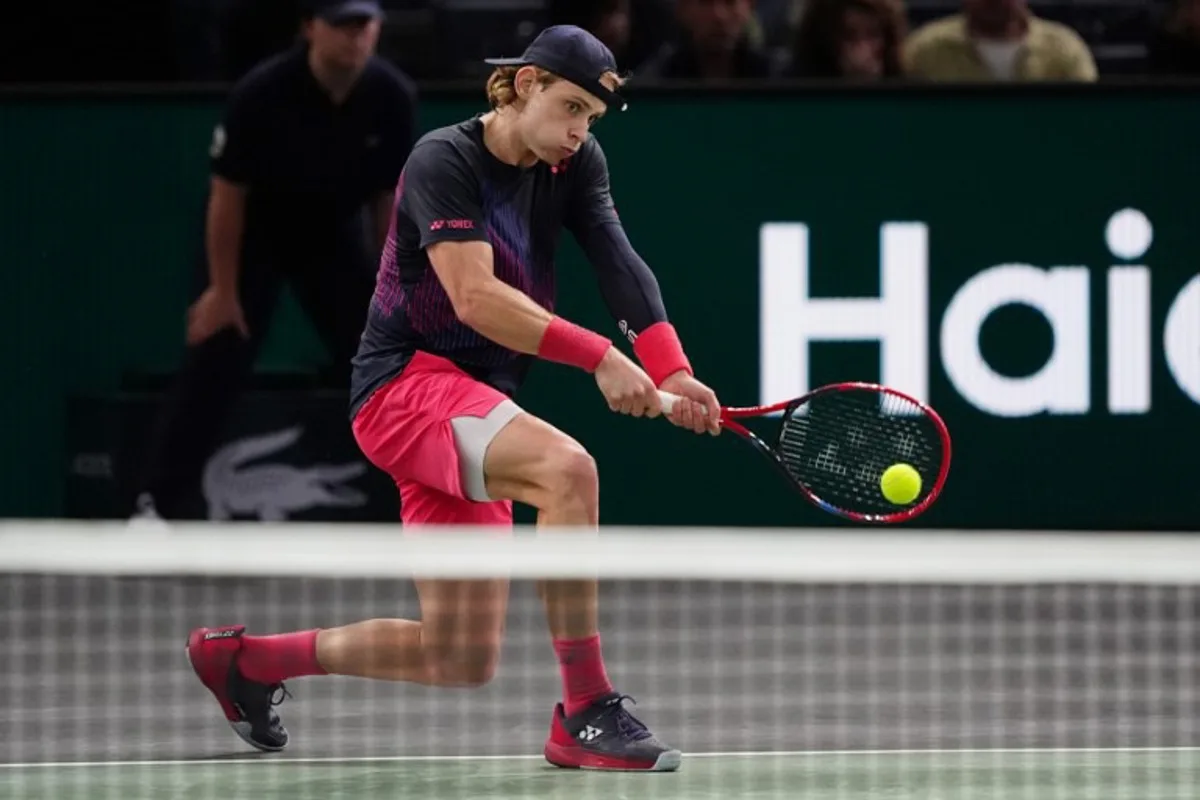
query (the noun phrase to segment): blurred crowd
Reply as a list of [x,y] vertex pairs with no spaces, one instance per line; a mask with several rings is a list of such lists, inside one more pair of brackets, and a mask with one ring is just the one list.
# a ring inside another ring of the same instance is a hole
[[[455,80],[479,75],[483,56],[518,53],[544,25],[566,22],[584,26],[605,40],[640,84],[658,81],[778,80],[811,78],[857,80],[1095,80],[1114,75],[1200,76],[1200,0],[384,0],[387,11],[379,52],[418,80]],[[54,81],[223,82],[235,80],[261,59],[287,47],[296,38],[302,0],[124,0],[129,12],[119,19],[107,5],[82,6],[69,24],[56,15],[45,20],[49,49],[16,66],[8,81]]]

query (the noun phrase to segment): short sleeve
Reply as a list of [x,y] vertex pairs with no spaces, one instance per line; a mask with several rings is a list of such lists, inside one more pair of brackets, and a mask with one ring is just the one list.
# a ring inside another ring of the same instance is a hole
[[606,157],[597,140],[591,137],[584,148],[567,168],[576,170],[565,226],[577,237],[585,237],[588,231],[608,224],[619,224],[619,220],[611,194],[609,174]]
[[441,241],[487,241],[486,226],[483,218],[480,183],[463,155],[447,142],[435,140],[419,144],[414,150],[403,170],[400,209],[419,230],[421,249]]
[[243,185],[253,183],[257,175],[256,165],[261,164],[261,132],[259,118],[265,111],[249,94],[244,88],[236,88],[231,95],[222,119],[214,129],[210,150],[211,169],[212,173],[233,183]]

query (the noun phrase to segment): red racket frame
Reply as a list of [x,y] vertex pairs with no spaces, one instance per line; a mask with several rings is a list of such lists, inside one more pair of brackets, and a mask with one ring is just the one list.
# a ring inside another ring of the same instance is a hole
[[[794,399],[764,406],[738,407],[722,407],[721,412],[722,425],[747,441],[775,464],[787,481],[817,507],[831,514],[857,522],[881,524],[894,524],[910,521],[926,511],[940,495],[946,481],[951,461],[951,440],[948,429],[939,414],[929,406],[904,393],[892,388],[867,382],[843,382],[823,386]],[[888,514],[869,514],[842,509],[825,500],[803,485],[793,477],[774,448],[735,420],[764,416],[779,412],[786,413],[820,395],[853,390],[865,390],[897,397],[915,406],[933,422],[942,444],[943,458],[932,488],[923,500],[910,508]]]

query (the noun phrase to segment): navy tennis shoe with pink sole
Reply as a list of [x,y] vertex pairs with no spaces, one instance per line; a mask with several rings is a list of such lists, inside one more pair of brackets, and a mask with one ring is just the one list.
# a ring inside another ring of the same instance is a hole
[[544,754],[547,761],[559,767],[591,770],[665,772],[678,770],[682,760],[681,752],[662,743],[635,717],[623,706],[628,696],[614,693],[601,698],[587,708],[570,717],[566,717],[561,703],[556,705]]

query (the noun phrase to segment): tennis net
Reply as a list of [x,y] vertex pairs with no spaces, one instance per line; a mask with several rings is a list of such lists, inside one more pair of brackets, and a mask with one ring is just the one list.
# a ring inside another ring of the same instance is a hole
[[[461,531],[402,538],[393,527],[280,525],[156,526],[11,522],[0,527],[0,798],[467,798],[838,798],[1090,798],[1108,800],[1194,797],[1200,782],[1200,729],[1197,704],[1200,537],[1155,535],[1077,535],[896,531],[604,530],[599,534],[488,536]],[[413,576],[512,579],[505,641],[496,678],[482,689],[440,689],[328,676],[289,681],[290,698],[278,708],[292,736],[286,752],[261,756],[237,739],[183,657],[190,628],[244,622],[252,634],[329,627],[375,617],[419,617]],[[632,711],[685,756],[679,772],[659,775],[574,772],[554,769],[540,755],[561,685],[534,580],[592,576],[601,578],[601,629],[607,669],[617,688],[638,700]]]

